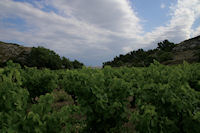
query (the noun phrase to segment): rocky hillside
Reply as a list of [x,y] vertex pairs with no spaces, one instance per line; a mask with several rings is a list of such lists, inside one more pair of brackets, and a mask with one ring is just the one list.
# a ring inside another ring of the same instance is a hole
[[30,53],[32,48],[28,47],[24,47],[17,44],[9,43],[1,42],[0,40],[0,63],[4,63],[8,60],[10,59],[14,59],[21,60],[21,61],[25,60],[25,57]]
[[184,60],[190,63],[197,62],[199,61],[199,57],[198,53],[200,52],[200,36],[197,36],[197,37],[187,40],[184,41],[176,45],[177,46],[173,48],[172,52],[174,56],[173,55],[173,59],[165,62],[162,63],[164,64],[178,64],[183,63]]
[[84,67],[84,64],[76,60],[72,61],[65,57],[61,57],[56,53],[54,51],[40,46],[36,48],[34,47],[24,47],[17,44],[8,43],[2,42],[0,42],[0,67],[4,67],[5,66],[7,61],[10,60],[11,60],[16,63],[18,63],[22,66],[34,67],[41,68],[47,68],[55,70],[60,69],[64,69],[62,68],[69,69],[77,69],[82,68],[83,65]]
[[129,67],[136,66],[141,67],[145,66],[149,66],[153,61],[154,59],[158,61],[163,64],[168,65],[179,64],[184,62],[182,61],[186,61],[190,63],[197,62],[199,62],[200,60],[200,36],[197,36],[197,37],[187,40],[184,41],[178,44],[174,44],[174,43],[167,41],[169,40],[165,40],[162,42],[158,43],[158,47],[156,49],[152,49],[147,51],[142,50],[144,49],[139,49],[135,51],[132,51],[124,55],[120,55],[117,57],[116,57],[111,61],[110,61],[103,63],[103,66],[109,65],[113,67],[126,66],[131,66]]

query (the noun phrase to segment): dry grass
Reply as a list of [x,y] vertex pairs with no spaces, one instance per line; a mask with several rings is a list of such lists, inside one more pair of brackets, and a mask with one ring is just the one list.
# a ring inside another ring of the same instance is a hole
[[54,102],[53,106],[55,109],[59,109],[63,107],[64,106],[70,105],[74,105],[74,101],[73,101],[72,97],[63,90],[59,90],[55,89],[52,93],[54,97]]

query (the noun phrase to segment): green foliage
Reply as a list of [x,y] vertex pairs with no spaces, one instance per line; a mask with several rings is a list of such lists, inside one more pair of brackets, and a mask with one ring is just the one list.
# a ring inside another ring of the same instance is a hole
[[[53,103],[54,105],[54,99],[53,95],[49,94],[41,95],[38,100],[38,103],[34,104],[29,103],[29,94],[27,90],[21,87],[21,79],[16,77],[20,77],[20,73],[18,65],[9,62],[7,67],[5,68],[3,74],[0,75],[0,132],[5,133],[9,132],[10,133],[43,133],[47,132],[52,133],[67,133],[71,132],[73,133],[80,132],[84,126],[83,121],[81,117],[77,119],[77,116],[81,116],[80,107],[73,105],[65,106],[58,110],[54,110]],[[31,69],[33,72],[37,70]]]
[[21,68],[19,64],[15,64],[11,61],[9,61],[8,60],[7,65],[3,70],[1,75],[0,76],[2,81],[5,79],[11,81],[9,82],[13,82],[19,85],[23,84],[22,83],[21,80],[21,76],[19,71]]
[[105,68],[103,71],[90,69],[83,69],[80,71],[67,71],[65,75],[62,75],[62,79],[60,81],[61,88],[65,89],[69,94],[73,95],[77,98],[76,101],[80,104],[81,108],[86,116],[87,127],[85,128],[86,132],[101,132],[116,131],[122,128],[124,122],[128,120],[126,115],[126,107],[128,103],[127,99],[126,99],[129,94],[129,84],[122,79],[116,77],[114,78],[115,73],[113,72],[111,68]]
[[27,88],[28,92],[29,90],[30,96],[33,100],[34,99],[37,97],[41,96],[39,95],[43,95],[51,92],[58,87],[57,82],[57,75],[56,75],[51,71],[47,69],[43,69],[42,71],[35,68],[25,68],[22,72],[23,83],[22,86],[23,88]]
[[169,40],[165,40],[162,42],[158,43],[158,47],[156,49],[145,51],[143,49],[139,49],[135,51],[132,51],[128,53],[125,55],[120,55],[117,57],[116,57],[111,61],[110,61],[103,63],[103,67],[107,65],[109,65],[113,67],[127,66],[130,67],[144,67],[148,66],[152,63],[154,59],[158,60],[160,63],[173,59],[173,54],[172,49],[176,46],[174,43],[167,41]]
[[160,56],[157,56],[157,60],[160,62],[169,61],[167,60],[172,60],[173,58],[173,54],[170,52],[160,51],[156,54]]
[[80,114],[79,107],[73,106],[66,106],[56,111],[53,110],[52,105],[54,100],[52,95],[48,94],[45,95],[40,97],[37,104],[35,104],[31,107],[30,111],[27,116],[27,118],[24,122],[23,128],[23,132],[36,133],[47,133],[45,132],[52,133],[66,133],[73,132],[71,133],[79,132],[81,129],[82,124],[80,120],[76,120],[75,117],[76,115]]
[[1,73],[5,70],[3,68],[0,68],[0,73]]
[[[85,68],[73,70],[58,70],[54,71],[46,69],[39,70],[35,68],[29,68],[21,69],[19,65],[9,62],[0,74],[0,132],[31,133],[43,133],[47,132],[54,133],[83,133],[87,132],[102,133],[116,133],[131,132],[152,133],[156,132],[163,133],[198,133],[200,129],[200,92],[199,88],[200,84],[200,64],[189,64],[185,62],[183,65],[171,66],[165,66],[154,60],[150,66],[145,68],[126,68],[128,67],[112,68],[107,66],[102,69],[95,69]],[[36,101],[30,102],[31,98]],[[63,106],[56,106],[61,103]]]
[[43,47],[39,47],[35,48],[36,47],[32,48],[31,52],[27,58],[27,63],[26,65],[30,67],[47,68],[51,68],[49,69],[55,70],[64,68],[69,69],[76,69],[83,68],[81,67],[85,65],[84,64],[77,61],[78,60],[73,61],[73,62],[68,59],[64,57],[60,58],[60,56],[53,51],[45,48]]
[[72,62],[68,59],[64,57],[62,57],[62,64],[64,67],[65,68],[69,69],[73,69],[73,62]]
[[[22,52],[15,56],[10,57],[9,60],[11,60],[16,63],[19,63],[23,68],[27,66],[30,67],[36,67],[40,69],[47,68],[52,70],[65,69],[79,69],[83,67],[84,65],[85,64],[78,62],[80,61],[74,60],[76,61],[71,61],[68,59],[64,57],[61,58],[60,56],[53,51],[49,49],[42,47],[38,46],[40,47],[34,47],[30,49],[30,52],[25,51],[24,52],[22,48],[21,50]],[[0,67],[4,67],[7,65],[6,62],[2,62],[1,60],[0,65]],[[7,60],[7,57],[6,58]]]
[[27,90],[20,87],[21,83],[21,80],[19,71],[16,69],[19,69],[19,66],[10,62],[8,62],[8,65],[4,70],[2,74],[0,74],[0,132],[13,132],[13,133],[18,131],[17,128],[18,127],[23,123],[23,120],[26,112],[27,102],[27,101],[29,94]]
[[159,42],[158,45],[158,47],[157,48],[164,51],[169,52],[175,47],[175,44],[171,42],[167,41],[169,40],[164,40],[163,42]]
[[189,84],[189,79],[195,76],[194,73],[190,73],[195,68],[198,73],[197,67],[190,67],[186,64],[183,66],[179,66],[174,68],[172,67],[167,67],[157,64],[159,65],[152,65],[148,68],[144,70],[145,76],[137,85],[139,86],[135,92],[136,104],[136,109],[132,115],[132,120],[135,125],[137,130],[141,132],[164,132],[162,133],[169,132],[181,132],[179,133],[186,132],[198,132],[199,128],[198,125],[200,121],[194,119],[194,117],[199,110],[199,102],[200,104],[199,96],[199,92],[195,91]]
[[27,59],[28,63],[27,62],[27,66],[34,67],[42,68],[59,69],[61,68],[62,64],[59,54],[58,56],[54,51],[47,49],[43,47],[36,47],[38,48],[33,47],[30,54],[29,55]]
[[18,85],[14,84],[8,80],[9,81],[4,80],[4,81],[0,83],[0,131],[3,132],[14,132],[18,131],[16,130],[23,122],[23,120],[25,116],[28,96],[28,94],[27,90],[20,88]]
[[83,63],[81,63],[76,60],[75,60],[72,62],[73,66],[74,69],[79,69],[83,67],[84,66]]

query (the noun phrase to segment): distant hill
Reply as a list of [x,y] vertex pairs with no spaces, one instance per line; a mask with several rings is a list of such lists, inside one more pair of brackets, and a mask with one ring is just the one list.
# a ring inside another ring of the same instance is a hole
[[163,62],[167,64],[167,63],[172,64],[178,64],[183,62],[184,60],[190,63],[197,62],[199,62],[200,60],[199,61],[200,53],[200,36],[197,36],[197,37],[189,39],[190,40],[186,40],[178,44],[177,45],[174,49],[173,47],[173,51],[172,51],[174,55],[173,60],[167,62]]
[[75,69],[82,68],[83,65],[84,67],[84,64],[76,60],[72,61],[71,62],[68,58],[62,57],[61,57],[53,51],[45,48],[43,47],[25,47],[18,44],[1,42],[0,40],[0,65],[1,67],[5,66],[7,61],[10,60],[11,60],[14,62],[21,64],[21,66],[25,66],[42,68],[59,69],[65,68],[68,69]]
[[0,40],[0,62],[1,64],[4,63],[10,59],[17,58],[22,59],[20,60],[25,60],[25,57],[29,54],[30,54],[32,48],[30,47],[24,47],[17,44],[9,43],[1,42]]
[[132,66],[141,67],[149,66],[153,61],[153,60],[157,60],[158,61],[162,64],[168,65],[179,64],[183,63],[183,61],[186,61],[190,63],[197,62],[199,62],[200,60],[200,36],[197,36],[197,37],[186,40],[178,44],[174,44],[174,43],[167,41],[169,40],[165,40],[162,42],[158,43],[158,47],[156,49],[152,49],[147,51],[142,50],[144,49],[139,49],[135,51],[132,51],[124,55],[120,55],[116,57],[111,61],[105,62],[104,61],[103,66],[109,65],[113,67],[127,66],[132,67]]

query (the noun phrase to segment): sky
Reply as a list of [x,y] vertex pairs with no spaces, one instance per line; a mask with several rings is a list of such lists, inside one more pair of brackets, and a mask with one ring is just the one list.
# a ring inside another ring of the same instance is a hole
[[88,66],[101,66],[103,62],[109,61],[120,54],[125,54],[133,50],[136,50],[140,48],[147,49],[157,48],[157,43],[166,39],[175,43],[200,35],[200,0],[0,0],[0,41],[16,43],[30,47],[44,46],[43,47],[53,50],[61,56],[64,56],[72,60],[76,59]]

